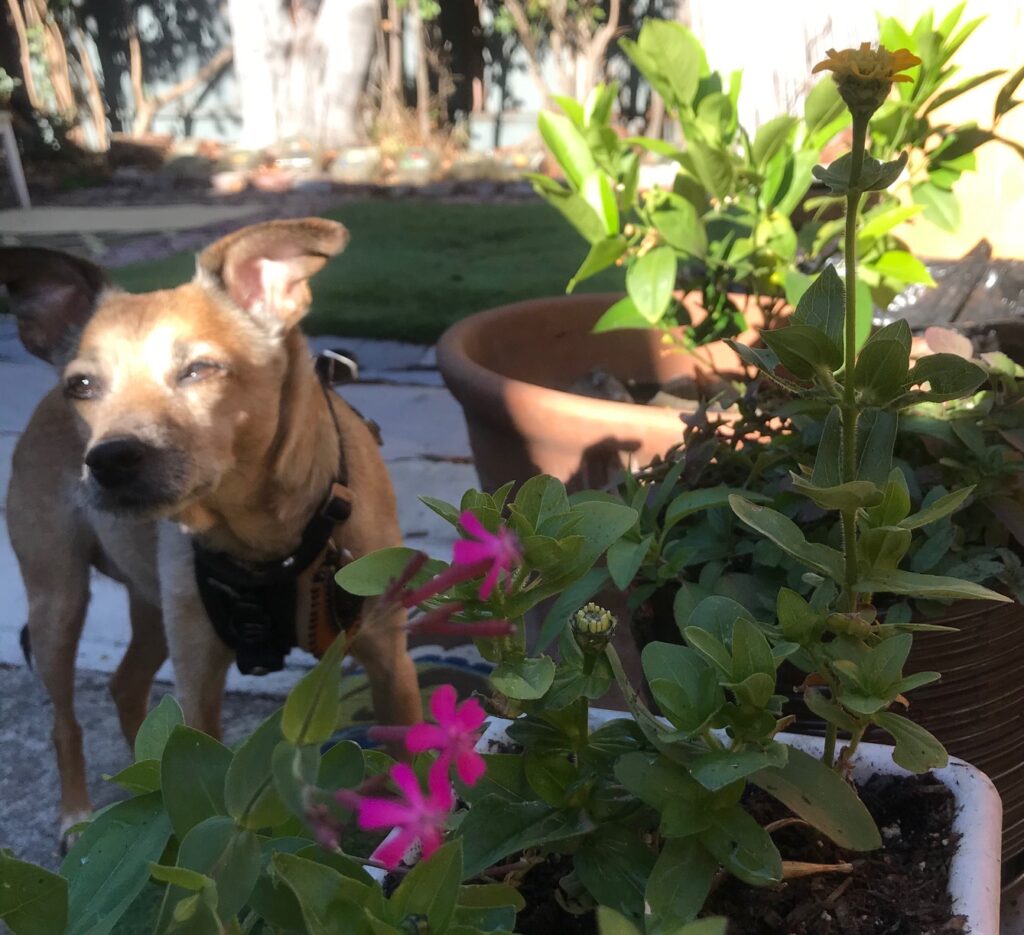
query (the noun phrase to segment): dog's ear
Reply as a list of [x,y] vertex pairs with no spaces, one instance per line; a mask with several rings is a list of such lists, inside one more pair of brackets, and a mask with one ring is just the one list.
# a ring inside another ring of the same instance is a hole
[[308,281],[330,258],[343,250],[349,239],[348,231],[341,224],[321,218],[272,221],[246,227],[219,240],[199,254],[197,276],[201,284],[214,287],[227,294],[236,305],[260,317],[266,318],[277,327],[292,328],[308,310],[311,298]]
[[0,249],[0,285],[6,286],[9,297],[9,309],[15,316],[20,337],[28,352],[58,366],[62,355],[71,348],[75,335],[86,323],[95,309],[99,294],[110,285],[101,269],[88,261],[60,252],[41,248],[12,247]]

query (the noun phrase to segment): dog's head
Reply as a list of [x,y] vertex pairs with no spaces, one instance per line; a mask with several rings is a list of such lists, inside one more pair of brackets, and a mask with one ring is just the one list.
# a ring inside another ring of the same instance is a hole
[[310,305],[309,278],[346,245],[348,232],[338,223],[316,218],[255,224],[223,238],[199,255],[194,281],[174,289],[133,295],[115,288],[95,265],[62,253],[31,248],[0,249],[0,284],[6,285],[21,337],[28,351],[52,363],[61,375],[64,393],[77,416],[85,444],[83,479],[91,503],[104,509],[167,516],[217,488],[231,468],[264,458],[278,432],[281,397],[287,375],[290,337]]

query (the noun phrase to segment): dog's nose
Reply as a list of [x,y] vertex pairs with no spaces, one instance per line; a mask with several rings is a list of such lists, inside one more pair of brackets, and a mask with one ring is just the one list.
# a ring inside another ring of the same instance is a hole
[[100,486],[109,489],[125,486],[135,480],[140,473],[151,450],[150,446],[135,437],[127,436],[102,441],[90,448],[85,457],[85,462],[93,477]]

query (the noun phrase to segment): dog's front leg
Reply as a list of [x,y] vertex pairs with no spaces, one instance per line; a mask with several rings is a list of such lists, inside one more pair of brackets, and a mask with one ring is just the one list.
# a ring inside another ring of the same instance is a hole
[[351,647],[352,654],[367,672],[375,714],[380,724],[417,724],[422,718],[422,707],[415,667],[407,649],[406,614],[402,607],[386,612],[367,607],[363,615],[367,623],[356,636]]
[[160,529],[159,556],[161,597],[169,651],[174,671],[177,697],[189,725],[219,739],[221,735],[221,711],[227,672],[234,658],[233,652],[219,639],[205,611],[195,582],[192,547],[189,538],[176,527],[164,523]]

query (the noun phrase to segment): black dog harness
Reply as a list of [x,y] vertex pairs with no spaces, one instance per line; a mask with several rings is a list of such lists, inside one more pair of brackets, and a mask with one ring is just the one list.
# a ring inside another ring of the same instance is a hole
[[[326,497],[304,529],[297,549],[282,559],[261,563],[241,562],[222,552],[213,551],[193,539],[195,579],[205,610],[219,638],[236,653],[236,663],[241,673],[261,675],[282,669],[286,655],[296,645],[320,657],[340,633],[356,627],[363,600],[344,591],[335,582],[336,573],[345,563],[346,557],[335,544],[335,530],[349,518],[353,506],[340,428],[331,400],[331,385],[355,378],[355,363],[330,352],[317,358],[317,372],[340,444],[340,460],[337,475]],[[338,376],[338,361],[350,364],[348,380]],[[365,420],[380,443],[379,431],[374,423]]]

